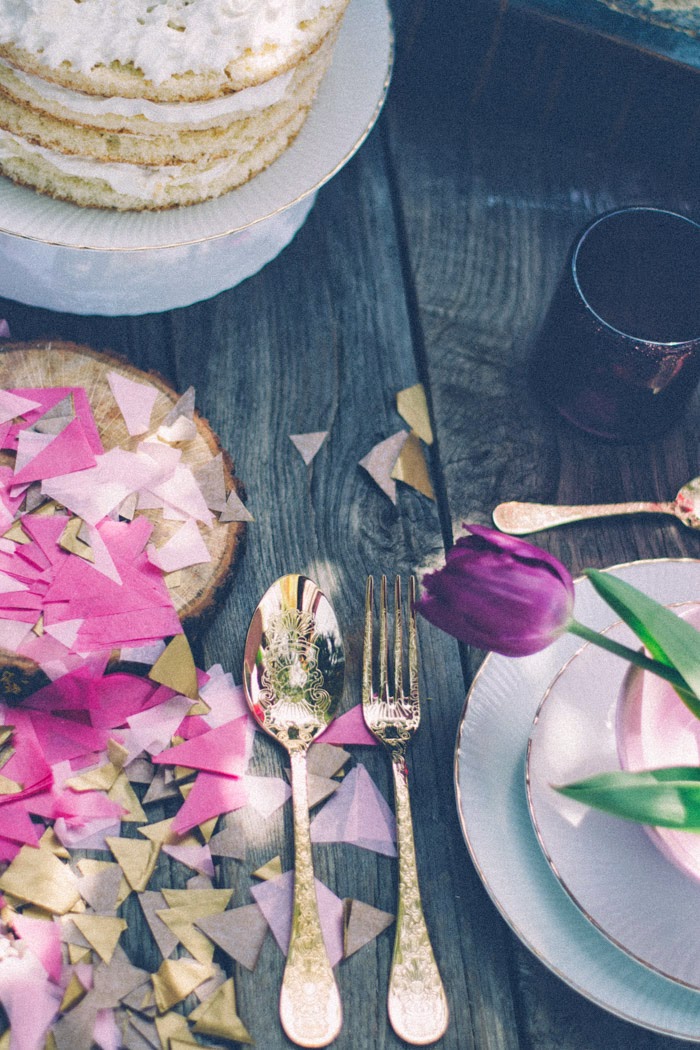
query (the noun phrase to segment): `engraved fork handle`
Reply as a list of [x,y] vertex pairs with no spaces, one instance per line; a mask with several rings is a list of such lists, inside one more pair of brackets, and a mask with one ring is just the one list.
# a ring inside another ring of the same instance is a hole
[[306,750],[290,752],[291,768],[295,862],[293,919],[289,947],[280,996],[280,1018],[282,1026],[289,1039],[301,1046],[310,1048],[323,1047],[337,1037],[342,1025],[342,1008],[338,989],[325,947],[320,922],[316,895],[310,838],[306,759]]
[[406,764],[403,752],[395,749],[391,754],[395,797],[399,877],[396,928],[388,995],[388,1013],[392,1027],[399,1038],[414,1045],[428,1045],[438,1040],[445,1032],[449,1018],[447,999],[434,956],[424,917],[418,879]]
[[664,513],[673,515],[677,512],[675,502],[653,502],[645,501],[592,505],[553,505],[512,501],[499,504],[493,512],[493,521],[501,531],[515,535],[523,535],[545,529],[586,519],[638,513]]

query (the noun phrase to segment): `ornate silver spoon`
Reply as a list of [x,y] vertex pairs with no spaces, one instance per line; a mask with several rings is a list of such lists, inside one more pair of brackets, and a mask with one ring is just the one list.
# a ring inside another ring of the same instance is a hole
[[515,535],[522,535],[577,521],[601,517],[641,513],[669,514],[679,519],[684,525],[696,529],[700,529],[700,478],[695,478],[681,488],[674,500],[663,502],[645,501],[592,505],[553,505],[512,501],[499,504],[493,511],[493,521],[501,531]]
[[342,1009],[339,993],[323,940],[316,897],[310,837],[306,762],[308,749],[314,738],[329,724],[343,688],[345,656],[339,629],[332,607],[317,585],[304,576],[293,574],[278,579],[263,596],[251,620],[244,652],[243,682],[248,703],[258,724],[284,747],[290,755],[295,855],[294,897],[292,929],[280,997],[280,1019],[286,1035],[299,1046],[324,1047],[338,1035],[342,1024]]

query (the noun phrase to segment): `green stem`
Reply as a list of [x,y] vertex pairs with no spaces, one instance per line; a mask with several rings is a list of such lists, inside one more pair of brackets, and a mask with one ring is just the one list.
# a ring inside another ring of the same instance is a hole
[[655,674],[671,683],[676,689],[694,697],[682,676],[672,667],[646,656],[643,652],[636,650],[617,642],[605,634],[596,632],[585,625],[573,619],[567,625],[567,630],[571,633],[610,652],[615,654],[643,669]]

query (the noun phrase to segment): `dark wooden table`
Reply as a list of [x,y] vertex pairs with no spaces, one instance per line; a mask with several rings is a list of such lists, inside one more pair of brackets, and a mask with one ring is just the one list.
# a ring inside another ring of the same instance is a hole
[[[507,498],[583,503],[668,496],[700,470],[700,399],[680,426],[654,444],[608,445],[554,420],[528,390],[526,374],[532,342],[573,235],[593,216],[620,203],[654,203],[698,217],[700,82],[698,74],[610,41],[488,0],[396,0],[397,61],[390,96],[378,126],[355,158],[321,192],[309,219],[290,247],[255,277],[209,301],[167,313],[131,318],[79,317],[0,302],[15,339],[59,337],[117,351],[141,367],[158,369],[180,390],[195,384],[198,404],[233,455],[255,518],[231,594],[202,639],[202,663],[220,662],[240,680],[244,636],[255,602],[274,578],[289,570],[313,576],[334,600],[348,651],[347,707],[359,698],[363,593],[367,573],[408,574],[440,559],[464,520],[488,522],[494,505]],[[424,722],[410,755],[417,848],[426,913],[452,1010],[444,1050],[670,1050],[682,1043],[635,1027],[593,1006],[548,971],[520,943],[493,907],[471,863],[458,826],[453,785],[453,748],[464,697],[481,654],[460,652],[455,642],[422,622]],[[549,531],[537,540],[576,571],[650,556],[700,556],[700,537],[669,519],[615,519]],[[374,444],[400,429],[394,394],[420,380],[428,391],[436,439],[430,458],[437,503],[402,485],[395,508],[356,464]],[[393,934],[388,932],[338,968],[346,1024],[335,1046],[357,1050],[397,1047],[384,1007]],[[316,846],[317,875],[341,897],[353,896],[391,912],[395,906],[396,861],[352,846]],[[289,1046],[278,1025],[276,1004],[283,959],[269,937],[256,973],[236,972],[239,1012],[261,1050]],[[266,824],[266,835],[243,863],[229,862],[222,872],[240,904],[249,902],[250,871],[277,853],[292,865],[289,813]],[[288,434],[329,429],[331,437],[308,469],[291,446]],[[387,797],[391,797],[386,755],[365,750],[361,757]],[[259,742],[255,761],[260,771],[279,774],[284,761],[273,745]],[[141,962],[158,966],[145,948]]]

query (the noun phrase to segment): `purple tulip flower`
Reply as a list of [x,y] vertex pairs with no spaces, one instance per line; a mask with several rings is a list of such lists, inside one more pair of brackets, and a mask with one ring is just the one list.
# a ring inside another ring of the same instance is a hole
[[574,589],[572,576],[563,564],[543,550],[522,540],[482,526],[467,524],[469,534],[458,539],[454,547],[447,553],[445,567],[423,577],[424,592],[416,605],[417,611],[436,626],[463,642],[481,649],[494,651],[507,656],[525,656],[545,648],[567,629],[572,621]]

